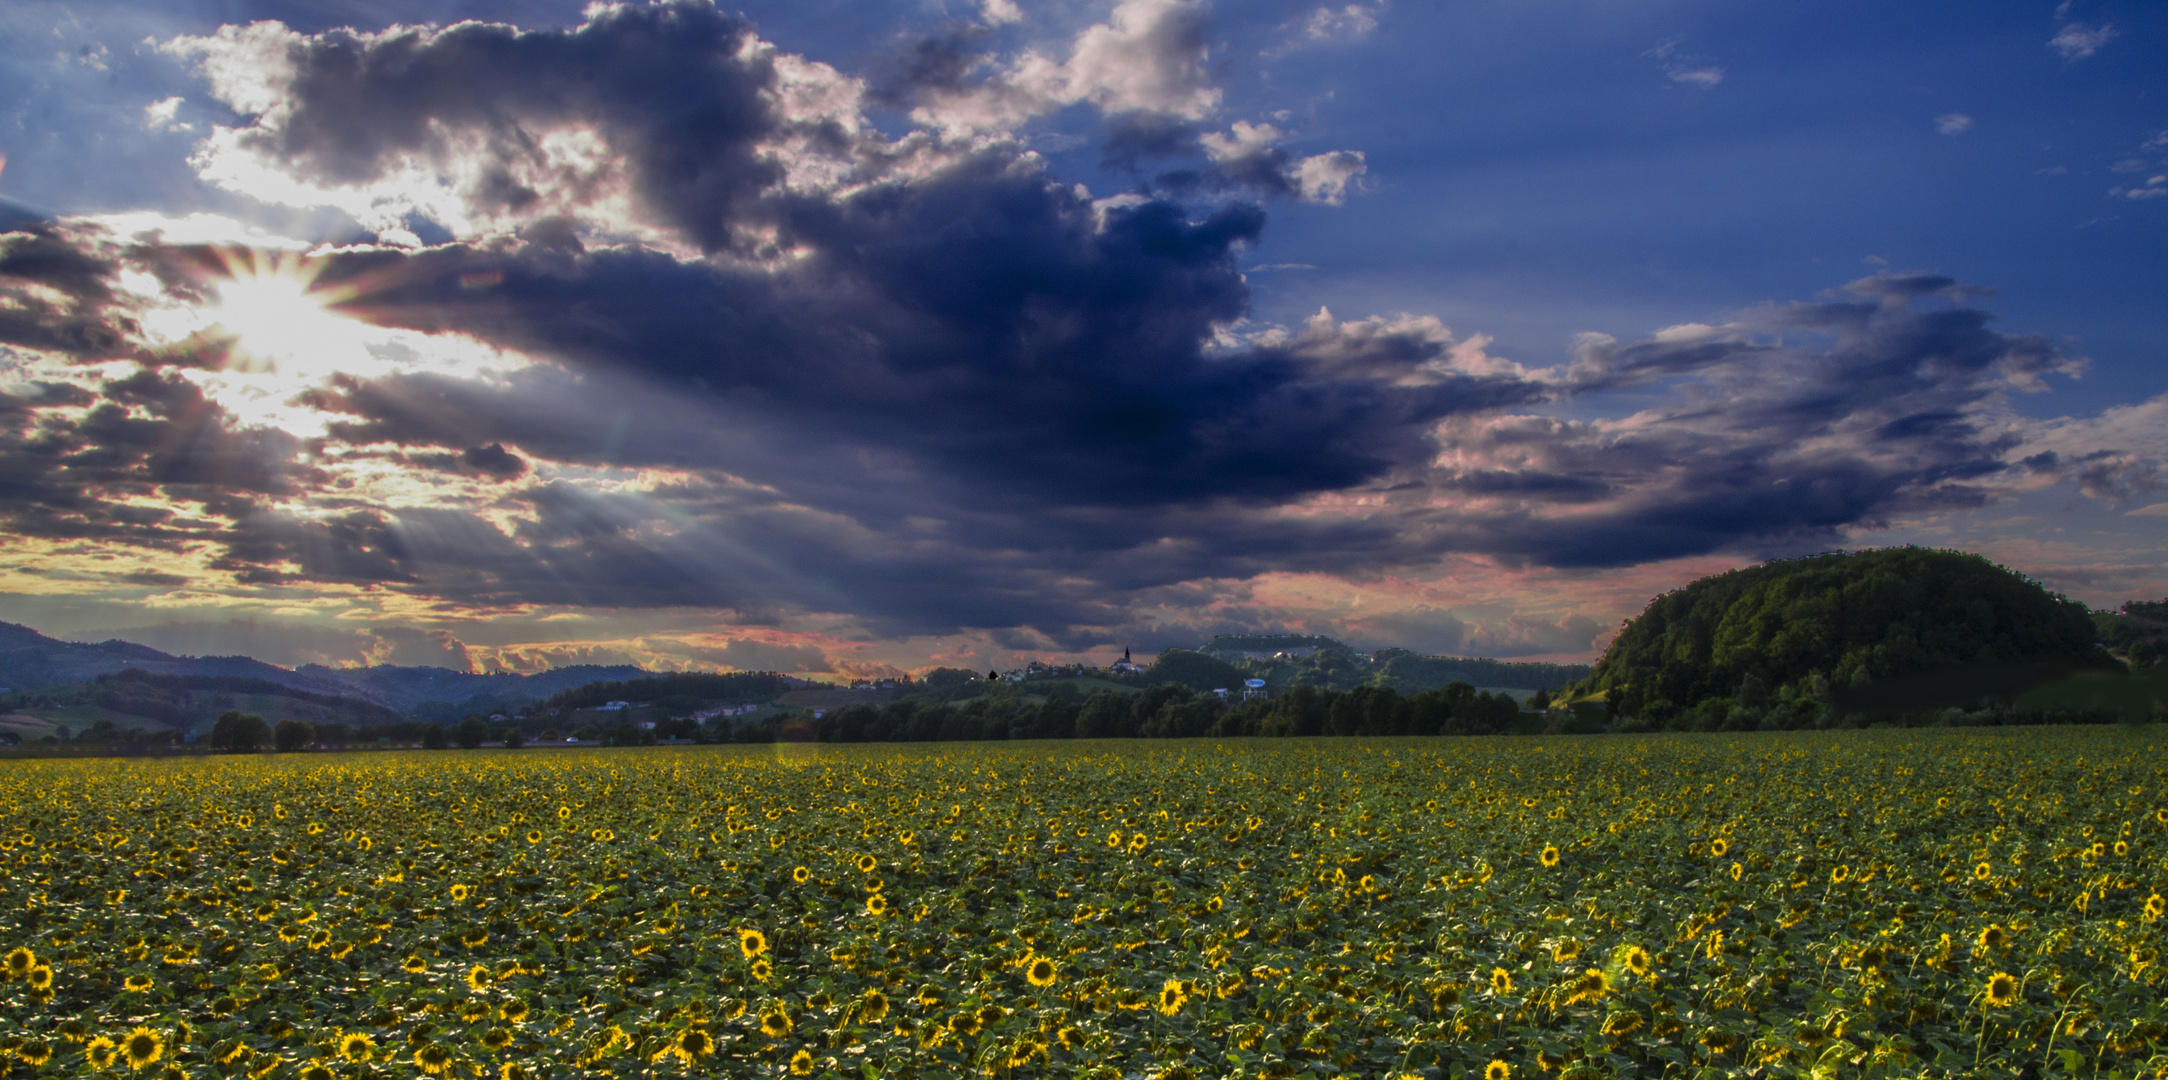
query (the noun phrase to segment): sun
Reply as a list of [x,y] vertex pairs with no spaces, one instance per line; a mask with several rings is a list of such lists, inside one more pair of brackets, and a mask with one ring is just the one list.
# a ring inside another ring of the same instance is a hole
[[232,337],[232,349],[225,366],[228,371],[274,376],[280,381],[316,382],[341,372],[351,372],[369,362],[365,339],[366,325],[334,313],[328,306],[344,298],[337,289],[316,289],[317,265],[301,260],[252,261],[213,286],[218,301],[206,312],[215,327]]

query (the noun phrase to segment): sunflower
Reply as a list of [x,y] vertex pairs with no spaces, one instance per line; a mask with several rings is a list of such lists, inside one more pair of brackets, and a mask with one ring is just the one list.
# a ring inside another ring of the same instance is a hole
[[36,955],[27,947],[18,947],[6,955],[5,962],[6,973],[11,978],[23,978],[37,965]]
[[1730,876],[1735,882],[1740,881],[1743,877],[1744,869],[1743,864],[1734,861],[1730,869]]
[[765,981],[772,976],[772,964],[763,956],[753,961],[749,971],[756,980]]
[[789,1067],[792,1074],[802,1076],[811,1074],[814,1068],[814,1059],[808,1050],[801,1048],[790,1058]]
[[1626,951],[1623,961],[1625,970],[1637,976],[1646,976],[1651,969],[1652,959],[1646,949],[1639,946],[1632,946]]
[[741,928],[737,932],[740,948],[746,958],[756,957],[767,951],[768,943],[763,933],[757,929]]
[[870,1023],[879,1023],[887,1014],[890,1007],[890,1001],[879,989],[868,991],[859,1010],[859,1017]]
[[493,1051],[501,1051],[513,1041],[513,1033],[503,1028],[493,1028],[483,1034],[480,1040],[484,1046]]
[[498,1080],[531,1080],[532,1073],[524,1066],[516,1063],[507,1062],[501,1066],[498,1076]]
[[427,961],[417,954],[407,956],[402,965],[402,969],[409,973],[419,974],[427,970]]
[[1489,983],[1492,993],[1500,995],[1512,993],[1513,983],[1510,973],[1502,967],[1494,967],[1489,977]]
[[1977,951],[1999,951],[2008,945],[2008,933],[1998,924],[1994,924],[1983,929],[1977,937]]
[[533,844],[540,842],[544,836],[539,830],[530,830],[525,835],[526,843]]
[[1631,1035],[1643,1027],[1644,1019],[1638,1012],[1622,1011],[1608,1015],[1600,1029],[1602,1034],[1616,1038],[1623,1038]]
[[1991,864],[1986,862],[1980,862],[1974,869],[1973,875],[1976,880],[1985,881],[1992,877],[1993,871]]
[[1602,969],[1593,967],[1585,970],[1572,986],[1572,990],[1565,1000],[1566,1004],[1570,1005],[1582,1002],[1599,1000],[1612,989],[1608,976]]
[[54,1053],[52,1046],[41,1040],[32,1040],[19,1047],[15,1052],[17,1057],[24,1062],[34,1067],[41,1066],[50,1061]]
[[1718,836],[1710,842],[1710,849],[1712,857],[1721,858],[1727,854],[1730,846],[1728,840]]
[[1484,1080],[1510,1080],[1512,1073],[1511,1065],[1502,1060],[1494,1059],[1486,1065],[1483,1075]]
[[223,1050],[215,1053],[212,1060],[221,1065],[233,1065],[246,1060],[253,1054],[253,1049],[245,1042],[237,1040]]
[[435,1043],[426,1043],[414,1052],[412,1062],[425,1073],[432,1075],[442,1075],[452,1068],[455,1059],[450,1051]]
[[887,899],[878,892],[867,898],[865,905],[867,913],[876,916],[884,915],[890,907]]
[[758,1024],[762,1034],[771,1039],[780,1039],[790,1034],[793,1027],[790,1017],[780,1009],[775,1009],[762,1013]]
[[1554,845],[1546,845],[1539,854],[1539,861],[1543,867],[1549,868],[1557,866],[1560,860],[1561,854],[1558,848]]
[[368,1060],[372,1055],[376,1045],[372,1037],[363,1033],[346,1033],[337,1040],[336,1051],[339,1057],[350,1062],[360,1062]]
[[2153,893],[2146,901],[2143,908],[2144,917],[2148,921],[2158,921],[2164,914],[2168,914],[2168,899],[2157,893]]
[[1056,977],[1056,964],[1046,957],[1038,957],[1027,966],[1026,977],[1031,986],[1043,988],[1052,985]]
[[505,1002],[500,1011],[501,1018],[506,1022],[517,1025],[524,1022],[529,1014],[529,1007],[525,1001],[517,999]]
[[119,1051],[132,1069],[144,1069],[162,1058],[166,1048],[166,1041],[163,1034],[151,1028],[138,1026],[121,1039]]
[[856,865],[860,872],[870,874],[879,866],[876,858],[870,854],[863,854],[856,859]]
[[485,991],[494,983],[489,968],[482,964],[474,964],[465,973],[464,980],[471,989],[478,992]]
[[51,987],[54,977],[53,969],[47,965],[41,964],[31,970],[27,978],[28,983],[34,991],[45,991]]
[[1985,991],[1985,996],[1989,1006],[2004,1007],[2016,1002],[2020,987],[2019,981],[2013,976],[2007,973],[1997,973],[1989,978]]
[[87,1043],[85,1048],[86,1060],[96,1068],[110,1068],[115,1064],[120,1052],[118,1045],[111,1039],[104,1036],[98,1036]]
[[1181,1009],[1187,1000],[1182,981],[1178,979],[1170,979],[1165,982],[1159,995],[1157,1008],[1162,1014],[1173,1015]]
[[791,875],[792,879],[795,883],[804,884],[810,879],[811,875],[808,868],[802,865],[793,868]]
[[688,1063],[713,1053],[716,1048],[716,1040],[706,1031],[699,1028],[689,1028],[680,1034],[673,1044],[673,1048],[680,1060]]
[[471,894],[470,886],[462,883],[451,885],[448,891],[449,899],[455,903],[464,902]]
[[319,1064],[312,1064],[301,1070],[298,1076],[298,1080],[335,1080],[335,1074],[328,1068]]
[[1224,1000],[1240,995],[1246,987],[1246,983],[1239,973],[1230,972],[1221,975],[1215,988],[1215,993],[1217,997]]

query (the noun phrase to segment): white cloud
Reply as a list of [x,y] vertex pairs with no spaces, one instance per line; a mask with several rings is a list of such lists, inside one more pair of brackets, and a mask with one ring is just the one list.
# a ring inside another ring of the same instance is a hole
[[1336,151],[1300,159],[1289,176],[1302,198],[1311,202],[1338,204],[1343,201],[1348,185],[1367,170],[1364,154],[1359,151]]
[[1944,135],[1956,135],[1968,130],[1974,126],[1975,122],[1973,118],[1966,114],[1951,112],[1938,117],[1934,121],[1937,131]]
[[2168,502],[2156,503],[2127,512],[2124,516],[2168,517]]
[[1704,89],[1712,88],[1720,84],[1724,76],[1724,69],[1716,67],[1703,67],[1701,68],[1673,68],[1668,70],[1668,75],[1673,81]]
[[1382,2],[1373,6],[1351,4],[1338,8],[1322,6],[1313,11],[1303,26],[1304,35],[1313,41],[1355,40],[1366,36],[1377,28],[1378,14],[1386,6]]
[[176,122],[176,114],[183,101],[182,97],[174,96],[153,103],[145,107],[143,112],[145,127],[152,131],[179,130],[192,130],[193,125]]
[[1205,32],[1210,9],[1198,0],[1122,0],[1106,22],[1089,26],[1074,39],[1069,57],[1063,61],[1029,50],[963,91],[934,92],[912,113],[914,120],[955,135],[991,132],[1008,133],[1030,118],[1085,101],[1108,113],[1147,112],[1190,120],[1202,120],[1217,110],[1223,94],[1211,83]]
[[2048,42],[2049,47],[2055,49],[2067,61],[2073,61],[2091,56],[2117,35],[2113,25],[2103,24],[2097,28],[2090,28],[2081,23],[2071,23],[2062,27],[2055,37]]
[[981,7],[982,18],[989,25],[999,25],[1020,22],[1024,16],[1014,0],[983,0]]

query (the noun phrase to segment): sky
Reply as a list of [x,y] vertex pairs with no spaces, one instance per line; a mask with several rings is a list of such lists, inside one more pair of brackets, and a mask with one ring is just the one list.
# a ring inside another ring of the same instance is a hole
[[851,676],[1153,653],[1225,633],[1300,632],[1440,654],[1585,661],[1653,597],[1702,576],[1779,557],[1907,543],[1976,551],[2096,607],[2168,595],[2168,257],[2168,7],[2129,0],[1797,5],[1598,0],[1281,2],[561,3],[554,0],[14,0],[0,26],[0,617],[58,636],[293,664],[428,664],[495,672],[598,662]]

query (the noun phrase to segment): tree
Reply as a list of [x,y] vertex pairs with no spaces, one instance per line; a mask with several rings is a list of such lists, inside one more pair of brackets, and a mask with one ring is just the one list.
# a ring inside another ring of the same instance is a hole
[[470,714],[460,722],[457,731],[457,737],[460,747],[467,749],[477,749],[487,740],[489,733],[487,721],[478,714]]
[[270,724],[261,716],[230,710],[216,719],[211,738],[213,748],[235,753],[251,752],[271,742],[274,734]]
[[440,723],[433,723],[426,726],[423,733],[422,742],[423,748],[433,750],[439,750],[447,748],[449,744],[449,739],[446,727]]
[[1075,722],[1076,737],[1091,739],[1128,738],[1137,734],[1130,695],[1111,689],[1100,689],[1088,698]]
[[275,729],[274,736],[275,747],[280,752],[295,752],[305,749],[314,739],[314,728],[308,723],[296,720],[288,719],[278,723]]
[[517,749],[524,746],[524,734],[521,728],[516,725],[512,725],[507,727],[503,741],[503,745],[509,749]]

